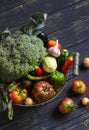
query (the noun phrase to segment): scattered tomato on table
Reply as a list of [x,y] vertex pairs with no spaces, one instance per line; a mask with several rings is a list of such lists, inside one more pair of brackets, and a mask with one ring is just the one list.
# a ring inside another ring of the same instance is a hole
[[75,94],[80,94],[81,95],[85,93],[87,88],[85,83],[81,80],[75,80],[72,84],[72,88],[73,92],[77,93]]
[[75,107],[75,103],[74,102],[71,98],[67,97],[65,97],[61,99],[59,103],[58,108],[59,112],[63,114],[67,114],[71,112]]

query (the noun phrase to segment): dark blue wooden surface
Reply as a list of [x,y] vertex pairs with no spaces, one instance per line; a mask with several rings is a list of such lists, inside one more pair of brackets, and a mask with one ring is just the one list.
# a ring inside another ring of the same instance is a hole
[[[80,107],[79,104],[80,99],[82,96],[77,96],[70,92],[71,85],[74,80],[76,79],[80,79],[84,81],[86,83],[87,87],[87,91],[83,96],[85,96],[89,97],[89,69],[87,70],[83,69],[81,66],[82,61],[84,57],[89,57],[89,0],[4,0],[0,0],[0,28],[1,32],[7,25],[12,31],[18,30],[17,29],[26,22],[29,21],[29,17],[30,17],[32,13],[40,11],[41,12],[48,13],[48,18],[44,30],[47,34],[49,38],[58,38],[64,48],[68,48],[70,52],[77,51],[80,53],[80,59],[79,76],[67,82],[66,86],[57,98],[52,101],[48,104],[38,107],[29,108],[25,108],[14,106],[14,119],[11,121],[8,120],[7,115],[7,111],[0,113],[0,130],[73,130],[78,129],[85,130],[89,130],[89,106],[84,107]],[[60,99],[66,96],[72,97],[74,101],[78,104],[79,108],[73,111],[69,114],[65,116],[61,115],[57,110],[57,106]]]

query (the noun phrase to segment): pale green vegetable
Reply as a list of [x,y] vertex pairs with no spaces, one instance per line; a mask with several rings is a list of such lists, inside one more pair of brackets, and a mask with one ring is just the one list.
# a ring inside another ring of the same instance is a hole
[[54,72],[57,68],[57,62],[55,58],[50,56],[46,56],[48,57],[45,57],[42,63],[42,65],[44,70],[49,73]]

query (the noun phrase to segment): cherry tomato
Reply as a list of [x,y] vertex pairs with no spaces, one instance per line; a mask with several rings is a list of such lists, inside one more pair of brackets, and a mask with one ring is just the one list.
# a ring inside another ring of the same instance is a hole
[[[56,45],[56,40],[48,40],[47,46],[48,48],[52,47]],[[61,49],[61,45],[62,44],[58,43],[58,48]]]
[[65,97],[61,99],[59,103],[58,108],[59,112],[63,114],[68,114],[69,113],[74,109],[75,105],[74,101],[70,98],[66,97]]
[[54,94],[54,90],[51,84],[46,81],[39,81],[35,83],[32,90],[32,93],[35,99],[39,102],[43,102],[48,100],[52,97],[53,97],[55,93]]
[[26,99],[27,95],[27,89],[18,87],[16,89],[12,90],[9,94],[9,96],[12,101],[12,102],[16,103],[20,103]]
[[86,87],[85,83],[83,81],[79,80],[75,80],[72,84],[72,90],[76,93],[81,95],[85,93],[87,88]]

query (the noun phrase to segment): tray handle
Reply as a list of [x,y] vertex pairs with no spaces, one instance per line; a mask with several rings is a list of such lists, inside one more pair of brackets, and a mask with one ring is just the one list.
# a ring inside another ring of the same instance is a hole
[[73,72],[71,76],[66,79],[66,81],[70,80],[79,75],[79,54],[80,56],[79,52],[75,52],[74,55],[73,70]]

